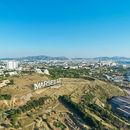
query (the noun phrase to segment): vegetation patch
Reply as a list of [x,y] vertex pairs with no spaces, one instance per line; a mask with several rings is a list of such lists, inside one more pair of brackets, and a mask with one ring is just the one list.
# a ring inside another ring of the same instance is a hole
[[0,96],[0,100],[11,100],[11,95],[9,94],[1,94]]
[[62,130],[64,130],[66,127],[64,124],[59,121],[54,121],[53,124],[54,126],[61,129]]
[[99,130],[103,130],[104,128],[101,123],[102,122],[97,121],[97,120],[87,113],[85,111],[81,106],[71,101],[71,100],[68,96],[64,95],[65,96],[60,96],[59,99],[63,104],[64,102],[64,105],[68,107],[75,113],[88,125],[92,128],[95,129]]

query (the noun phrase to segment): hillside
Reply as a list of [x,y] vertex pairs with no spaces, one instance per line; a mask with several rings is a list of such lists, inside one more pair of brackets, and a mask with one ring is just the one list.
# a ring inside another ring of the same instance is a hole
[[[82,110],[85,115],[86,115],[86,119],[89,118],[93,124],[94,123],[97,128],[101,122],[102,128],[111,129],[117,129],[117,122],[128,128],[126,122],[118,119],[118,117],[112,116],[117,120],[113,125],[110,120],[102,119],[103,114],[96,113],[93,108],[97,104],[96,109],[100,111],[100,109],[103,111],[108,111],[108,116],[109,114],[107,99],[108,99],[114,96],[124,96],[125,92],[118,87],[108,83],[98,80],[91,80],[68,78],[60,78],[61,82],[60,87],[49,87],[41,89],[35,91],[31,89],[32,83],[36,83],[42,81],[49,80],[49,77],[44,76],[35,74],[30,75],[23,75],[19,77],[14,77],[10,78],[14,81],[14,85],[9,86],[1,89],[1,93],[5,93],[11,94],[12,98],[11,100],[0,100],[1,109],[4,108],[3,103],[9,110],[10,108],[10,113],[16,113],[7,118],[3,118],[1,123],[9,126],[9,128],[15,127],[20,128],[24,130],[31,130],[34,128],[39,128],[39,130],[43,128],[50,129],[50,128],[54,130],[58,128],[57,123],[60,123],[60,127],[65,128],[62,130],[71,130],[71,127],[77,128],[80,130],[86,129],[90,129],[91,125],[86,122],[80,117],[76,114],[74,109],[70,109],[64,104],[58,98],[65,95],[70,98],[70,102],[74,103],[74,105],[78,104],[78,106],[82,106],[78,111]],[[46,96],[50,98],[41,103],[41,99],[46,99]],[[36,103],[37,100],[38,104],[35,106],[30,104]],[[21,119],[27,119],[24,121]],[[22,110],[20,113],[20,109]],[[14,118],[15,115],[15,120]]]

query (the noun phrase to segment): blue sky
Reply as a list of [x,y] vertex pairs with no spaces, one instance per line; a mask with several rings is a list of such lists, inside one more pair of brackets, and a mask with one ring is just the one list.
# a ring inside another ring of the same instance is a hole
[[108,56],[125,56],[130,57],[130,0],[1,0],[0,3],[0,57],[12,57],[32,55],[45,55],[56,56],[79,57],[85,57]]

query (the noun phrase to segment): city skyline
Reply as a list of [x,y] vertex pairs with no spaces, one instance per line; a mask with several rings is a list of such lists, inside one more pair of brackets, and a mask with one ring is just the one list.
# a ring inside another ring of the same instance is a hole
[[75,57],[85,57],[112,56],[121,56],[130,57],[129,49],[130,47],[130,7],[129,9],[130,2],[127,0],[114,0],[116,1],[111,0],[107,1],[99,0],[100,1],[95,0],[91,1],[85,0],[78,1],[78,0],[65,1],[55,0],[56,1],[50,0],[49,1],[35,0],[32,1],[28,0],[18,1],[14,0],[10,1],[8,0],[0,1],[0,57],[18,57],[40,55],[58,56]]

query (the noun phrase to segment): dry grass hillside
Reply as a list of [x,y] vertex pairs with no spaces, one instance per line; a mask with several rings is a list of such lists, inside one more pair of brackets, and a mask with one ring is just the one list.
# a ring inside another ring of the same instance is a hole
[[[54,87],[56,88],[51,88],[49,87],[40,89],[35,91],[31,89],[31,85],[34,83],[41,82],[39,81],[49,80],[48,77],[35,74],[31,74],[33,75],[26,75],[19,77],[12,77],[14,84],[3,88],[1,89],[1,93],[7,93],[12,95],[12,100],[6,101],[7,100],[2,100],[0,101],[0,105],[1,109],[5,107],[9,109],[13,108],[16,106],[18,106],[26,104],[28,100],[46,96],[52,97],[50,101],[45,103],[44,105],[32,110],[22,114],[18,116],[17,121],[21,123],[22,130],[34,130],[34,127],[39,128],[45,128],[49,125],[50,127],[58,130],[59,128],[54,127],[54,122],[61,122],[60,125],[65,127],[69,130],[69,125],[74,126],[80,130],[80,126],[84,126],[85,128],[89,129],[89,125],[85,124],[84,121],[79,118],[71,111],[67,108],[58,100],[59,96],[65,95],[69,95],[70,96],[72,101],[78,104],[81,104],[82,98],[84,95],[86,100],[87,94],[94,96],[94,99],[97,99],[96,102],[101,104],[103,103],[105,104],[107,98],[110,98],[114,96],[121,96],[125,95],[125,92],[117,86],[112,85],[112,84],[97,80],[92,81],[83,79],[65,78],[61,78],[61,83],[59,88]],[[91,113],[91,118],[92,116],[95,120],[99,121],[102,119],[94,113],[89,110],[90,109],[85,109],[86,114],[87,113]],[[115,127],[111,124],[107,122],[102,120],[102,124],[106,126],[107,128],[114,129]],[[47,123],[46,121],[42,119],[44,115],[47,117]],[[6,119],[5,122],[3,119],[3,122],[8,124],[10,120]],[[68,113],[74,116],[72,116],[68,117],[67,114]],[[52,112],[55,114],[53,118]],[[78,124],[77,126],[77,122],[79,122]]]
[[91,93],[96,97],[100,99],[104,102],[105,102],[107,98],[110,98],[114,96],[121,96],[125,95],[125,92],[117,86],[113,85],[109,83],[104,82],[99,80],[91,81],[80,79],[62,79],[63,85],[65,90],[65,88],[66,88],[71,96],[71,98],[77,102],[78,102],[78,101],[82,95],[83,95],[88,92],[89,93]]

